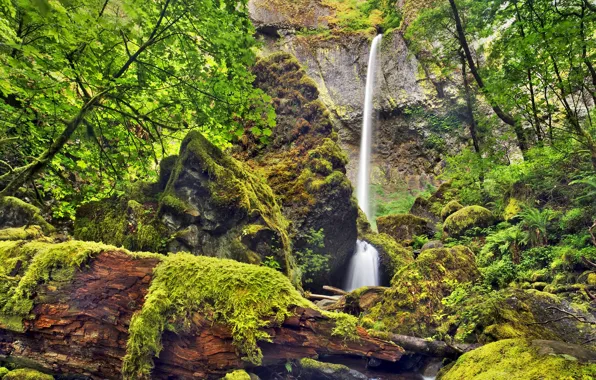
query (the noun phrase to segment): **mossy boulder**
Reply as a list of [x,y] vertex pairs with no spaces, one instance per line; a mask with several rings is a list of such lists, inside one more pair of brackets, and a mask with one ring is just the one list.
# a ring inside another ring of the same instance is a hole
[[398,241],[403,242],[410,242],[415,235],[421,235],[432,236],[433,232],[433,228],[428,220],[411,214],[393,214],[395,215],[380,216],[376,221],[379,232],[388,234]]
[[414,262],[402,268],[396,272],[391,282],[391,288],[386,291],[382,302],[371,309],[371,317],[381,321],[386,329],[393,332],[424,337],[429,337],[433,334],[443,321],[445,317],[441,315],[443,308],[442,299],[450,294],[459,283],[468,283],[476,281],[480,277],[473,252],[465,246],[456,246],[451,248],[445,248],[429,249],[421,252]]
[[433,223],[437,223],[441,221],[441,211],[445,205],[455,198],[456,194],[456,189],[453,188],[450,182],[445,182],[439,186],[439,187],[430,197],[418,196],[415,201],[409,212],[411,214],[428,220]]
[[251,376],[244,370],[236,370],[225,375],[222,379],[223,380],[251,380]]
[[301,375],[305,378],[316,379],[341,380],[366,380],[368,377],[359,372],[341,364],[327,363],[308,358],[304,358],[299,361]]
[[32,205],[17,198],[9,196],[0,197],[0,228],[17,227],[36,225],[40,226],[45,233],[50,233],[55,231],[55,228],[44,219],[39,208]]
[[[245,133],[235,147],[234,155],[255,170],[262,171],[270,187],[279,198],[284,216],[291,221],[290,237],[295,251],[310,251],[328,258],[328,270],[308,285],[315,289],[327,284],[340,286],[349,260],[356,244],[358,208],[353,196],[353,188],[346,175],[347,157],[337,143],[338,138],[332,127],[329,112],[320,100],[316,84],[306,73],[294,57],[286,53],[276,53],[259,60],[253,70],[256,77],[255,85],[271,96],[277,116],[277,126],[273,129],[269,144],[260,144],[247,126]],[[309,238],[312,231],[322,231],[324,247],[313,246]]]
[[442,208],[440,216],[444,220],[449,216],[459,210],[465,207],[458,202],[459,201],[453,200],[449,202]]
[[[497,292],[481,293],[470,293],[460,302],[447,309],[448,319],[441,328],[443,332],[451,334],[455,341],[473,343],[479,342],[483,343],[512,338],[544,339],[555,340],[576,344],[585,344],[592,336],[596,335],[596,319],[589,309],[579,307],[556,295],[536,290],[506,289]],[[596,342],[588,342],[587,345],[596,348]]]
[[74,225],[74,237],[80,240],[100,242],[117,246],[122,246],[131,250],[142,251],[165,252],[168,233],[165,227],[157,217],[157,201],[150,201],[142,203],[128,197],[120,198],[112,198],[88,203],[78,208]]
[[3,380],[53,380],[54,378],[53,376],[43,373],[33,369],[21,368],[23,369],[16,369],[9,372],[2,377],[0,376]]
[[474,205],[476,206],[468,206],[461,209],[448,216],[445,220],[443,226],[443,231],[449,236],[454,237],[458,237],[462,235],[467,231],[475,227],[484,228],[491,226],[494,222],[494,218],[491,211],[483,207]]
[[459,380],[522,379],[527,380],[592,379],[596,377],[596,353],[581,346],[554,341],[542,340],[508,339],[485,345],[462,355],[453,366],[446,368],[439,373],[438,380]]
[[266,256],[272,256],[289,275],[293,269],[290,256],[290,243],[288,232],[289,223],[282,213],[277,197],[262,177],[256,172],[210,143],[201,133],[195,131],[189,133],[181,144],[180,153],[165,190],[160,199],[159,216],[173,238],[168,244],[169,251],[188,251],[192,253],[225,258],[232,258],[240,261],[257,263]]
[[413,252],[409,249],[405,248],[401,245],[392,237],[384,233],[379,233],[369,232],[361,236],[361,240],[366,241],[376,248],[379,253],[380,265],[381,285],[388,285],[396,272],[400,269],[411,263],[414,259]]

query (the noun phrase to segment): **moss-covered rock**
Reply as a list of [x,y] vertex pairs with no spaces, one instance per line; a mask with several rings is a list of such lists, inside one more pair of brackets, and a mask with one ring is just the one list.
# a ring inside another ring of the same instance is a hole
[[443,227],[444,232],[450,236],[455,237],[460,236],[470,229],[475,227],[484,228],[491,226],[494,222],[494,217],[490,210],[480,206],[467,206],[455,212],[446,218]]
[[55,231],[55,228],[46,221],[41,214],[40,209],[15,197],[6,196],[4,197],[0,197],[0,228],[15,227],[19,227],[31,225],[39,225],[45,233],[50,233]]
[[54,378],[53,376],[43,373],[33,369],[21,368],[23,369],[16,369],[9,372],[2,377],[0,376],[3,380],[53,380]]
[[[258,61],[253,70],[256,76],[255,85],[272,96],[277,118],[277,126],[273,129],[269,144],[261,145],[247,126],[244,135],[235,147],[235,156],[247,162],[249,166],[264,173],[266,180],[280,200],[283,213],[292,223],[290,234],[295,251],[310,251],[328,257],[328,271],[308,285],[315,290],[324,284],[341,285],[347,263],[356,243],[358,208],[352,196],[354,190],[345,174],[347,157],[337,143],[337,135],[333,130],[328,111],[320,100],[315,81],[309,78],[293,56],[286,53],[275,53]],[[322,231],[324,247],[314,246],[310,240],[311,231]]]
[[562,341],[575,344],[585,344],[596,348],[596,342],[588,342],[592,336],[596,334],[596,319],[588,310],[584,310],[555,295],[535,290],[506,289],[497,292],[481,293],[470,293],[459,302],[447,308],[448,319],[440,330],[451,335],[455,341],[474,343],[479,342],[483,343],[512,338],[546,339]]
[[555,341],[541,340],[507,339],[478,348],[461,356],[453,366],[442,371],[436,379],[443,380],[469,380],[512,379],[537,380],[574,379],[580,380],[596,378],[596,354],[592,351],[579,346]]
[[465,207],[458,202],[459,201],[453,200],[449,202],[442,208],[440,215],[443,220],[444,220],[449,216],[455,212]]
[[1,379],[9,372],[10,372],[7,368],[3,367],[0,367],[0,379]]
[[391,286],[384,294],[383,301],[371,309],[371,318],[380,320],[386,329],[396,333],[400,333],[425,337],[431,336],[445,318],[441,313],[443,309],[442,299],[450,294],[458,284],[472,282],[478,279],[480,274],[476,266],[473,252],[463,245],[450,248],[440,248],[426,250],[419,255],[414,262],[397,271],[392,279]]
[[415,235],[421,235],[432,236],[433,232],[433,229],[428,220],[411,214],[393,214],[395,215],[380,216],[376,221],[379,232],[388,234],[398,241],[403,242],[408,242],[412,240]]
[[19,227],[0,229],[0,241],[15,240],[23,240],[36,239],[43,236],[43,232],[40,226],[32,225],[34,226]]
[[455,198],[456,193],[456,189],[453,188],[450,182],[445,182],[439,186],[439,187],[430,197],[418,196],[415,201],[409,212],[411,214],[428,220],[434,223],[437,223],[441,221],[441,211],[446,204]]
[[244,370],[237,370],[226,374],[222,379],[225,380],[251,380],[251,376]]
[[299,363],[301,370],[301,375],[306,378],[315,379],[344,380],[366,380],[368,377],[357,371],[351,369],[345,365],[321,362],[310,358],[304,358],[299,361]]
[[87,203],[77,209],[74,227],[74,237],[80,240],[100,242],[117,246],[122,246],[131,250],[142,251],[165,252],[165,244],[168,238],[168,233],[164,225],[157,218],[157,203],[149,201],[144,203],[126,197],[122,197]]

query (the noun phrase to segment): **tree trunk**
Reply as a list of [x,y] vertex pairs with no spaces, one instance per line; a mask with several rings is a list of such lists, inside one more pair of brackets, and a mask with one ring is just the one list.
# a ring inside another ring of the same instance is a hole
[[458,40],[466,58],[471,72],[481,90],[486,96],[493,110],[502,121],[513,127],[515,133],[517,138],[519,148],[524,153],[527,151],[528,147],[526,135],[520,123],[512,116],[505,112],[495,103],[490,95],[487,91],[482,78],[478,70],[471,53],[460,18],[457,6],[454,0],[449,0],[455,21]]
[[469,128],[474,148],[476,153],[480,155],[480,147],[477,134],[477,125],[476,121],[474,117],[472,97],[470,88],[467,76],[465,57],[461,53],[462,67],[462,75],[464,86],[466,101],[466,105],[468,116],[470,120]]
[[[135,257],[115,249],[98,254],[85,269],[78,271],[72,281],[61,286],[42,285],[35,298],[34,319],[25,321],[25,333],[17,333],[0,328],[0,362],[35,363],[48,372],[72,376],[81,375],[96,379],[119,379],[128,336],[128,328],[133,313],[141,309],[151,281],[153,270],[159,261],[149,257]],[[281,326],[266,329],[272,338],[271,342],[260,342],[264,365],[284,363],[288,360],[325,354],[354,355],[396,362],[405,351],[393,343],[369,336],[365,329],[358,329],[355,341],[331,334],[336,323],[314,309],[296,308],[293,316],[286,319]],[[247,367],[233,344],[231,332],[227,326],[208,321],[202,314],[194,314],[189,330],[180,333],[164,332],[162,338],[163,350],[155,361],[152,379],[176,378],[219,378],[233,369]]]

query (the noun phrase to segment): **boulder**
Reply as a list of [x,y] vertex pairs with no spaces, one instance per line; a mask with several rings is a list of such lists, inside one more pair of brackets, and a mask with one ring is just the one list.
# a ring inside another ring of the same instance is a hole
[[506,289],[497,292],[483,293],[471,293],[461,302],[448,308],[447,312],[450,316],[440,330],[450,333],[456,342],[482,343],[511,338],[548,339],[575,344],[586,345],[596,349],[596,341],[591,340],[596,334],[596,319],[590,311],[572,304],[568,301],[556,295],[536,290]]
[[439,186],[439,187],[430,197],[418,196],[415,201],[410,210],[409,213],[416,216],[427,219],[434,223],[437,223],[441,221],[441,212],[444,206],[452,200],[455,196],[455,191],[450,182],[445,182]]
[[508,339],[485,345],[462,355],[454,365],[445,368],[439,373],[438,380],[449,380],[514,379],[537,380],[580,379],[592,379],[596,377],[596,353],[581,346],[554,341],[544,340]]
[[41,214],[40,209],[15,197],[7,196],[4,197],[0,197],[0,228],[29,226],[30,225],[39,225],[45,233],[49,233],[55,231],[55,228],[46,221]]
[[409,214],[393,214],[395,215],[380,216],[376,221],[379,232],[388,234],[398,241],[403,242],[408,242],[412,240],[415,235],[421,235],[432,236],[433,232],[433,228],[428,220],[420,217]]
[[469,248],[462,246],[455,247],[430,249],[420,253],[416,260],[396,272],[391,282],[391,287],[384,293],[382,302],[371,309],[371,317],[381,321],[387,330],[395,333],[426,337],[432,336],[444,320],[446,316],[441,315],[444,307],[441,301],[445,297],[450,295],[458,283],[469,283],[478,279],[480,274],[476,266],[474,254]]
[[420,252],[422,252],[426,250],[438,248],[442,248],[445,246],[444,245],[441,241],[437,240],[431,240],[427,242],[421,247]]
[[484,228],[491,226],[494,222],[494,217],[490,210],[480,206],[467,206],[453,213],[446,218],[443,225],[443,230],[449,237],[458,237],[462,235],[467,231],[475,227]]
[[363,374],[344,365],[321,362],[310,358],[304,358],[299,361],[299,363],[301,370],[301,375],[303,375],[307,378],[313,379],[342,380],[366,380],[369,378]]
[[458,202],[454,200],[453,200],[449,202],[442,208],[440,216],[441,216],[442,220],[444,220],[449,216],[455,212],[465,207]]

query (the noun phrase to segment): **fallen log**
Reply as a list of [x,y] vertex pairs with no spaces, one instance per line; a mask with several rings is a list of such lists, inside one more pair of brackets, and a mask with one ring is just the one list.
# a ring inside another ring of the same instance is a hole
[[325,290],[328,291],[337,295],[344,295],[348,294],[348,292],[342,289],[340,289],[336,287],[326,285],[322,287],[324,291]]
[[388,339],[404,348],[407,351],[428,356],[454,359],[465,353],[470,345],[464,345],[452,346],[442,341],[428,340],[411,336],[395,334],[387,334]]
[[333,296],[317,294],[309,293],[311,294],[307,294],[306,297],[311,300],[329,300],[336,301],[340,300],[341,296]]
[[[44,371],[71,376],[81,375],[94,379],[112,379],[121,378],[123,359],[126,354],[129,328],[133,314],[141,309],[153,278],[155,268],[161,260],[154,255],[134,255],[114,248],[100,251],[66,283],[51,281],[43,283],[36,288],[31,319],[23,321],[23,332],[12,331],[0,323],[0,362],[27,363],[27,367],[33,363]],[[281,324],[272,323],[265,330],[271,338],[269,342],[259,341],[258,346],[263,354],[262,365],[282,364],[289,360],[325,354],[354,355],[396,362],[405,351],[396,344],[371,336],[363,329],[357,328],[353,336],[347,337],[336,334],[337,321],[313,308],[295,306]],[[230,326],[216,322],[208,315],[193,313],[189,325],[179,332],[164,331],[161,336],[162,351],[155,360],[151,378],[219,378],[235,368],[249,368],[254,365],[242,359],[242,355],[235,344]]]

